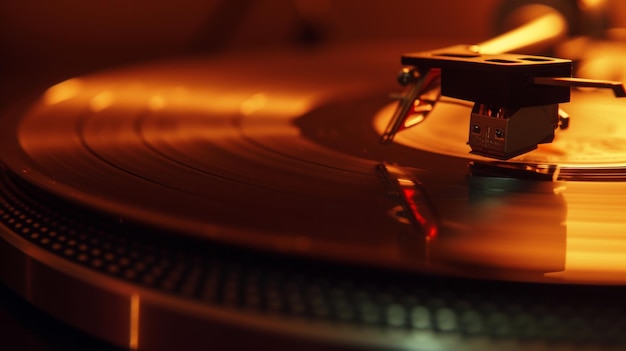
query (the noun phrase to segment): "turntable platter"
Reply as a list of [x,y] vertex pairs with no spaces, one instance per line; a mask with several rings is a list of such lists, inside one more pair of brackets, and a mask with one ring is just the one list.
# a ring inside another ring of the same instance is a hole
[[[285,345],[320,345],[414,349],[416,344],[435,350],[456,349],[535,349],[535,341],[565,345],[580,341],[623,348],[622,317],[626,262],[622,254],[626,249],[626,183],[620,178],[625,160],[620,149],[583,133],[583,128],[608,133],[607,139],[620,140],[619,109],[605,103],[594,130],[587,114],[600,95],[577,92],[567,112],[572,116],[572,130],[560,132],[557,143],[506,163],[515,166],[553,166],[561,169],[554,180],[479,174],[469,169],[469,161],[491,163],[466,153],[463,126],[469,108],[457,100],[441,100],[426,123],[398,135],[398,143],[380,145],[380,126],[391,111],[387,94],[397,88],[393,82],[398,54],[414,48],[390,44],[372,52],[372,46],[206,58],[191,58],[151,63],[72,79],[54,86],[23,113],[4,116],[0,186],[0,267],[0,279],[39,309],[109,343],[133,349],[203,348],[207,334],[221,346],[244,347],[259,340]],[[583,155],[569,153],[582,137],[590,138]]]
[[[354,61],[359,53],[336,50],[325,53],[281,54],[211,60],[190,59],[152,64],[69,80],[52,87],[26,114],[14,120],[18,133],[3,136],[7,167],[29,185],[82,207],[167,231],[171,235],[239,245],[333,261],[415,270],[425,273],[515,281],[625,284],[626,261],[620,253],[626,249],[626,222],[622,215],[626,205],[626,182],[578,181],[540,182],[508,178],[468,176],[467,162],[476,157],[468,155],[461,128],[445,128],[469,116],[468,107],[457,101],[443,100],[427,122],[399,136],[397,145],[378,145],[381,121],[391,112],[385,96],[393,87],[394,54],[403,50],[390,47],[384,54],[370,55],[367,61]],[[572,131],[562,132],[555,144],[516,158],[513,163],[554,164],[574,169],[607,168],[621,174],[626,155],[620,143],[620,118],[609,105],[600,104],[606,111],[590,119],[590,95],[579,93],[568,111],[573,117]],[[389,197],[375,167],[381,162],[398,165],[415,186],[411,200],[420,203],[417,216],[426,213],[437,228],[436,236],[424,232],[424,227],[410,222],[398,202]]]

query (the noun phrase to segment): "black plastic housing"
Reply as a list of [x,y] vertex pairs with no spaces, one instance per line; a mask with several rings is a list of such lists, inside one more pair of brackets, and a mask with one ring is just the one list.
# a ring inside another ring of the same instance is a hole
[[441,89],[442,95],[489,105],[511,108],[545,105],[566,102],[570,101],[570,87],[564,87],[533,84],[533,77],[571,77],[572,71],[572,64],[570,60],[548,57],[516,54],[485,55],[471,51],[469,46],[461,45],[432,51],[406,54],[402,56],[401,64],[414,66],[423,71],[432,68],[441,68]]

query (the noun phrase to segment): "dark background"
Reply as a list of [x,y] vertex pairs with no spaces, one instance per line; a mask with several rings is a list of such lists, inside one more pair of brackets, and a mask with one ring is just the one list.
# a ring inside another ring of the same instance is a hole
[[207,0],[180,0],[174,1],[152,0],[90,0],[20,1],[0,0],[0,63],[3,85],[11,84],[11,90],[28,88],[35,82],[51,83],[75,75],[115,65],[172,56],[248,50],[264,50],[307,43],[332,43],[410,39],[418,42],[423,39],[442,38],[454,43],[474,43],[491,35],[491,20],[497,0],[470,1],[456,0],[423,1],[329,0],[243,0],[229,1]]

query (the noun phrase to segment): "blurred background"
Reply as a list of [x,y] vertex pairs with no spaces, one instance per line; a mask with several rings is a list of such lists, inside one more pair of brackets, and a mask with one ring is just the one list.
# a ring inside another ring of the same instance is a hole
[[5,70],[34,69],[85,70],[115,64],[181,54],[248,49],[268,49],[281,46],[316,43],[395,39],[452,38],[457,42],[472,41],[484,38],[490,34],[490,24],[498,0],[471,2],[459,0],[427,1],[392,0],[383,2],[375,0],[250,0],[223,1],[219,0],[180,0],[176,1],[150,0],[92,0],[22,1],[0,0],[0,43],[3,53],[2,62]]
[[[625,34],[619,28],[626,27],[626,2],[617,0],[483,0],[479,1],[449,0],[427,1],[391,0],[387,1],[369,0],[181,0],[174,1],[156,0],[90,0],[20,1],[0,0],[0,65],[4,95],[38,84],[49,84],[68,77],[120,64],[173,56],[249,50],[270,50],[277,47],[325,45],[359,41],[411,40],[423,48],[424,42],[443,45],[481,42],[511,24],[509,16],[515,8],[532,3],[539,3],[559,9],[571,24],[569,36],[591,35],[624,42]],[[622,48],[606,50],[623,52]],[[580,52],[564,52],[571,56]]]
[[[68,77],[116,65],[173,56],[254,50],[269,50],[290,45],[295,47],[336,44],[359,41],[376,41],[397,40],[414,41],[419,48],[431,43],[436,46],[479,42],[512,25],[510,14],[518,7],[532,3],[539,3],[559,9],[570,23],[569,36],[591,35],[597,37],[617,37],[620,42],[626,35],[615,29],[626,26],[626,2],[617,0],[483,0],[479,1],[449,0],[427,1],[391,0],[387,1],[369,0],[181,0],[174,1],[156,0],[90,0],[20,1],[0,0],[0,62],[4,95],[38,84],[50,84]],[[580,55],[571,49],[568,55]],[[613,29],[612,34],[607,34],[607,29]]]

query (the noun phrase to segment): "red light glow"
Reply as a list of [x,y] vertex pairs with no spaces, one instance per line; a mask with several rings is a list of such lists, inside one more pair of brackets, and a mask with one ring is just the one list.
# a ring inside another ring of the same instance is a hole
[[438,228],[435,221],[434,216],[423,204],[420,204],[415,201],[416,195],[416,190],[409,188],[402,188],[404,198],[409,206],[412,213],[414,217],[418,222],[424,230],[427,240],[433,239],[437,236],[438,232]]

